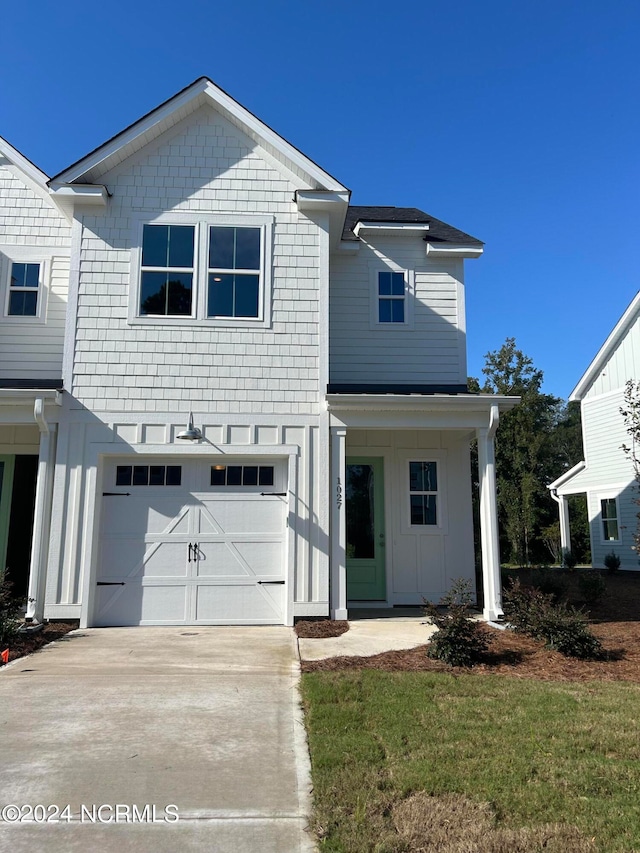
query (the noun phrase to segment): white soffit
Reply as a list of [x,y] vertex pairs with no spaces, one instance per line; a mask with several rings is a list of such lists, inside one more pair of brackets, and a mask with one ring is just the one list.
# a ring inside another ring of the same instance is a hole
[[617,347],[640,312],[640,290],[634,298],[600,349],[569,397],[569,401],[580,401],[588,389],[598,376],[606,363]]
[[429,225],[425,223],[381,222],[372,222],[359,220],[353,228],[353,233],[358,237],[362,234],[370,233],[385,236],[397,236],[418,234],[422,234],[429,231]]
[[348,192],[346,188],[207,78],[202,77],[147,114],[55,177],[57,183],[70,183],[78,181],[97,183],[100,176],[154,140],[184,118],[204,105],[211,106],[235,124],[240,126],[253,140],[306,174],[319,189],[341,192]]
[[426,256],[447,257],[474,258],[480,257],[484,251],[482,246],[477,246],[446,244],[433,244],[427,242],[426,251]]

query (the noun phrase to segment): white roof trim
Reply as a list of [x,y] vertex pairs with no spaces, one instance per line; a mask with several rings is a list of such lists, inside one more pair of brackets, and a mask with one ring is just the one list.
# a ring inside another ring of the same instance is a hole
[[304,155],[207,78],[203,77],[198,79],[184,90],[177,94],[69,168],[56,176],[56,180],[65,183],[78,181],[87,173],[130,143],[146,134],[145,144],[151,141],[158,126],[174,113],[195,100],[199,100],[204,103],[208,100],[222,112],[234,117],[238,122],[267,143],[306,173],[323,189],[345,193],[346,188]]
[[490,412],[492,407],[497,405],[502,413],[517,406],[521,398],[516,396],[465,394],[450,395],[438,394],[326,394],[326,400],[329,411],[357,410],[374,411],[454,411],[465,410]]
[[106,187],[99,185],[80,184],[76,185],[62,184],[57,181],[51,183],[51,191],[54,198],[58,199],[62,203],[68,201],[72,204],[76,203],[80,204],[97,205],[103,207],[107,205],[108,195]]
[[604,365],[617,347],[640,311],[640,290],[634,298],[600,349],[569,397],[569,401],[580,401],[590,386],[600,373]]
[[423,233],[429,230],[429,225],[425,223],[375,222],[364,221],[360,220],[356,224],[352,230],[357,237],[363,232],[367,232],[383,234],[387,233],[392,234],[404,234]]
[[578,474],[586,468],[586,461],[582,460],[551,483],[546,487],[551,491],[558,489],[564,485]]
[[47,184],[49,177],[23,155],[2,137],[0,137],[0,153],[44,191],[48,193]]
[[4,388],[0,390],[0,402],[4,405],[22,405],[26,402],[34,402],[38,398],[43,399],[45,403],[60,406],[62,405],[62,395],[60,391],[53,389],[16,389]]
[[481,256],[484,250],[482,246],[456,245],[449,244],[435,245],[431,243],[427,243],[426,250],[426,256],[432,255],[446,257],[476,258]]

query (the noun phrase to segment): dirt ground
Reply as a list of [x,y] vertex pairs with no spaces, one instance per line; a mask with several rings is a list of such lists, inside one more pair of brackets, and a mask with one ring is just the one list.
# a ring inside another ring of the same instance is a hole
[[[606,660],[584,661],[568,658],[557,652],[547,650],[542,643],[514,633],[486,626],[485,630],[490,639],[490,648],[483,663],[470,670],[453,668],[427,657],[426,645],[403,651],[392,651],[366,658],[358,657],[339,657],[301,663],[303,671],[336,670],[355,668],[375,668],[390,671],[470,672],[482,674],[490,673],[515,677],[558,681],[586,681],[595,680],[640,682],[640,573],[619,573],[613,575],[603,574],[607,588],[602,600],[589,608],[589,622],[594,634],[599,638],[608,654]],[[577,572],[553,570],[555,578],[565,587],[568,600],[577,606],[586,606],[580,595]],[[526,572],[519,574],[525,584],[529,579]]]
[[9,662],[38,650],[38,649],[47,644],[62,637],[67,633],[77,627],[77,623],[69,622],[51,622],[46,624],[41,631],[31,634],[20,634],[9,643],[7,644],[9,649]]

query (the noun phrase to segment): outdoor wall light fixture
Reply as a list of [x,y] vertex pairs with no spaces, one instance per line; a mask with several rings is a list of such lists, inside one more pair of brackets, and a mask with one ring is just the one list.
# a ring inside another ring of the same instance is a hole
[[202,439],[202,433],[200,429],[194,427],[192,411],[190,412],[187,428],[176,435],[177,439],[192,441],[198,441]]

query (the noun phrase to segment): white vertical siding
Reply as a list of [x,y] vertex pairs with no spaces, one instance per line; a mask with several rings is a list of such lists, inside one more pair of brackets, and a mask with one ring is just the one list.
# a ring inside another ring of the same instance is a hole
[[584,396],[583,400],[589,400],[601,395],[624,387],[627,381],[631,379],[637,380],[640,376],[640,317],[637,317],[605,364],[600,372]]

